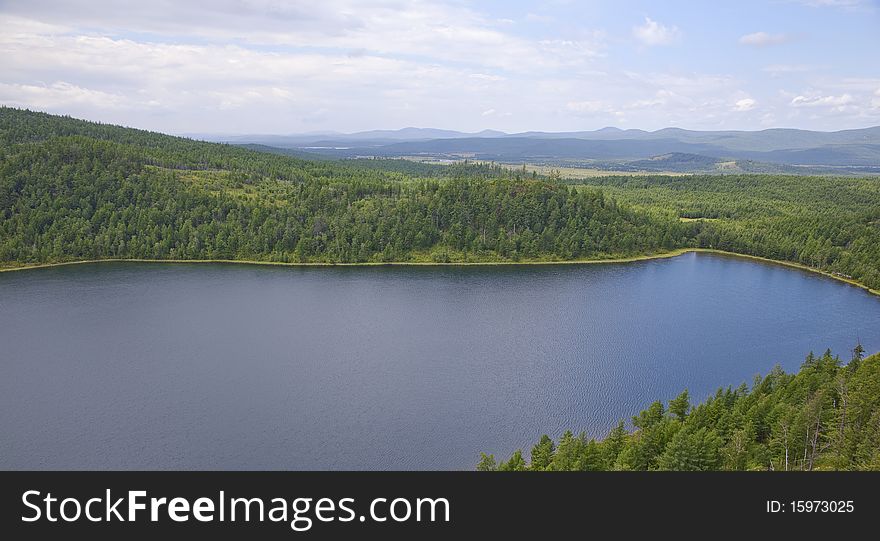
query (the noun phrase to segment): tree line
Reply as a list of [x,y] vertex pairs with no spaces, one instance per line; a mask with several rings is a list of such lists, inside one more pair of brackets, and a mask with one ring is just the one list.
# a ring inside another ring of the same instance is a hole
[[517,261],[615,257],[664,251],[689,244],[694,226],[622,205],[599,190],[582,190],[481,164],[460,164],[448,170],[442,178],[412,177],[403,172],[352,163],[312,162],[225,145],[206,143],[6,108],[0,112],[0,261],[12,264],[108,258],[189,259],[224,259],[340,263],[406,261]]
[[857,345],[847,365],[827,351],[821,356],[809,354],[797,374],[786,374],[777,366],[764,377],[757,376],[752,385],[720,389],[703,402],[693,406],[687,389],[666,404],[657,401],[632,418],[630,431],[621,420],[601,441],[567,431],[556,441],[544,434],[526,457],[519,449],[506,460],[496,461],[494,455],[483,453],[476,469],[486,471],[661,470],[701,471],[710,470],[764,470],[781,471],[804,470],[880,470],[880,355],[864,358],[862,347]]
[[874,289],[880,289],[880,177],[812,177],[785,175],[695,175],[679,176],[612,177],[589,179],[583,189],[600,189],[619,200],[660,215],[695,220],[701,224],[694,240],[696,247],[710,248],[792,262],[853,278]]

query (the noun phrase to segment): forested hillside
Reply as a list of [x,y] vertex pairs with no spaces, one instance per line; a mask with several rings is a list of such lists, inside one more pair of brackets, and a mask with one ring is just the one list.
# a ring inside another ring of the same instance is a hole
[[880,289],[880,178],[808,177],[777,175],[735,175],[713,176],[691,176],[609,177],[584,180],[587,190],[599,189],[619,200],[670,217],[703,222],[695,240],[697,246],[794,262],[853,278],[875,289]]
[[409,169],[424,171],[425,167],[388,168],[375,164],[313,162],[226,145],[208,143],[3,107],[0,111],[0,262],[7,265],[110,258],[263,260],[285,262],[356,262],[607,258],[657,252],[688,245],[696,226],[624,207],[597,190],[579,190],[556,183],[520,178],[520,174],[485,165],[456,165],[436,178],[414,177]]
[[0,267],[107,258],[250,260],[307,263],[544,261],[603,259],[657,254],[683,248],[708,248],[793,262],[851,279],[880,290],[880,179],[754,175],[606,177],[583,179],[574,187],[555,174],[546,178],[496,165],[464,163],[443,166],[400,160],[303,160],[292,156],[194,140],[9,108],[0,108]]
[[498,463],[493,456],[483,454],[477,469],[507,471],[540,470],[880,470],[880,354],[863,359],[861,346],[854,349],[852,361],[844,365],[828,351],[820,357],[808,356],[797,374],[787,374],[777,367],[765,377],[757,377],[751,386],[721,389],[699,405],[692,406],[687,389],[667,404],[655,402],[632,419],[633,430],[629,432],[621,421],[602,441],[567,432],[556,442],[546,435],[532,448],[529,458],[517,450],[509,459]]

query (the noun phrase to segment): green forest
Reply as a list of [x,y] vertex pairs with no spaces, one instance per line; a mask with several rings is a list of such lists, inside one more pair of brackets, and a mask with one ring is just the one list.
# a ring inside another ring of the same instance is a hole
[[793,262],[852,279],[874,289],[880,288],[880,180],[874,179],[752,175],[662,177],[612,177],[570,181],[553,174],[545,177],[491,164],[432,165],[401,160],[305,160],[279,152],[212,143],[6,107],[0,108],[0,267],[101,259],[212,259],[299,263],[476,262],[524,262],[594,260],[656,255],[689,248],[708,248]]
[[809,355],[797,374],[786,374],[778,366],[764,377],[756,377],[752,385],[720,389],[699,405],[692,405],[687,389],[665,405],[658,400],[632,418],[632,431],[627,430],[622,421],[600,441],[567,431],[556,442],[544,434],[526,457],[519,449],[506,460],[498,462],[493,455],[483,454],[476,469],[485,471],[658,470],[696,471],[715,470],[811,471],[818,470],[880,470],[880,355],[863,358],[862,347],[857,345],[847,365],[828,351],[822,356]]
[[584,189],[601,189],[608,196],[635,207],[650,210],[659,215],[704,223],[695,240],[698,246],[792,262],[852,278],[874,289],[880,289],[880,178],[812,177],[785,175],[695,175],[689,176],[612,177],[588,179]]
[[599,190],[578,189],[485,165],[462,164],[442,169],[415,165],[406,167],[376,163],[309,161],[227,145],[206,143],[4,107],[0,114],[0,260],[8,265],[112,258],[256,260],[260,261],[343,263],[410,261],[566,260],[617,257],[661,252],[688,245],[699,227],[622,205]]

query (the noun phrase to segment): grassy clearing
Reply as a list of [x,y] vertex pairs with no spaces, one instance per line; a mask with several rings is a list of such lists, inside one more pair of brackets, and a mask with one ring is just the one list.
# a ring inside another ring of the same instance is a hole
[[607,170],[595,168],[576,166],[565,166],[533,164],[528,163],[524,164],[519,164],[474,160],[474,163],[496,164],[514,171],[520,171],[524,168],[529,173],[535,173],[542,176],[549,176],[558,173],[560,177],[568,179],[588,179],[600,177],[619,176],[627,177],[634,176],[656,175],[673,176],[685,176],[692,173],[672,172],[622,171]]

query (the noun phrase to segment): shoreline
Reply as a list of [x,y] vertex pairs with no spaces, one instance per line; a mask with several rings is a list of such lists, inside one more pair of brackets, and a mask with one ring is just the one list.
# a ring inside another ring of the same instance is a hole
[[334,263],[315,262],[307,263],[262,261],[256,260],[199,259],[171,259],[113,258],[32,264],[10,267],[0,267],[0,273],[86,264],[120,262],[129,263],[190,264],[219,264],[258,265],[288,267],[370,267],[391,266],[410,267],[433,266],[438,267],[544,265],[572,265],[625,263],[673,258],[689,253],[705,253],[746,259],[754,261],[784,266],[821,275],[862,289],[873,295],[880,296],[880,290],[873,289],[855,280],[798,263],[709,248],[684,248],[661,253],[620,258],[576,260],[520,261],[437,262],[420,262],[406,261],[384,262]]

